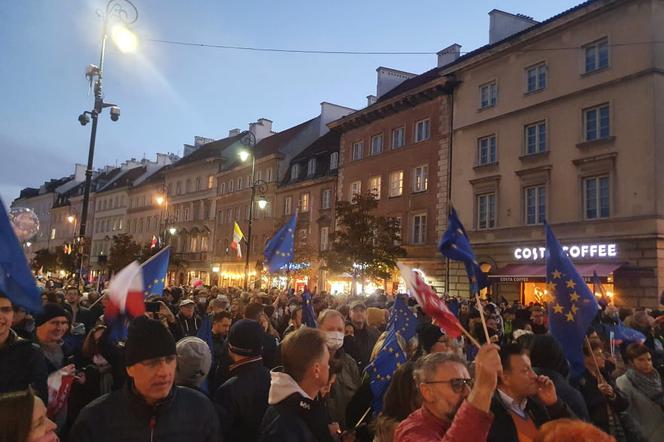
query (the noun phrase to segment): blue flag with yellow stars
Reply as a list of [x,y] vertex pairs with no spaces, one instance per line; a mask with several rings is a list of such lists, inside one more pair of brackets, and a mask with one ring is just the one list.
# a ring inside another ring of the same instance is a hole
[[170,246],[167,246],[142,264],[142,269],[144,293],[145,296],[156,295],[162,296],[167,276],[168,267],[170,256]]
[[305,289],[302,296],[303,300],[302,317],[302,323],[306,326],[312,328],[317,328],[317,324],[315,312],[313,308],[310,291],[305,286]]
[[549,331],[560,343],[566,358],[570,364],[572,378],[577,378],[584,373],[583,348],[586,333],[599,309],[595,296],[585,283],[568,256],[559,243],[548,224],[545,225],[546,233],[547,249],[546,260],[547,282],[548,291],[551,298],[549,305]]
[[471,292],[474,296],[482,289],[488,286],[488,280],[486,276],[482,271],[477,261],[464,228],[459,218],[455,209],[451,208],[448,220],[448,227],[441,240],[439,247],[440,252],[451,260],[460,261],[464,263],[471,287]]
[[389,316],[386,330],[389,332],[393,330],[397,332],[407,341],[415,336],[417,327],[417,317],[408,307],[404,301],[402,296],[397,296],[393,305]]
[[389,385],[394,374],[399,367],[407,361],[407,356],[404,349],[402,349],[397,338],[398,333],[393,330],[389,332],[381,349],[377,354],[375,358],[365,369],[369,376],[370,382],[370,386],[373,396],[372,407],[375,415],[382,411],[383,401],[383,397]]
[[292,216],[288,222],[284,224],[268,242],[264,250],[265,263],[270,273],[275,273],[288,264],[292,263],[294,252],[294,238],[297,220],[297,213]]
[[20,306],[31,312],[36,313],[42,311],[41,293],[37,286],[26,257],[12,226],[2,200],[0,198],[0,291],[15,305]]

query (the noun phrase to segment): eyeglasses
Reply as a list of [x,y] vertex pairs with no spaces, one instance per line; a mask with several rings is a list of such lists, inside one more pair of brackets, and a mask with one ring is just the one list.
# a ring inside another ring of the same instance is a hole
[[156,368],[163,362],[164,362],[168,364],[172,363],[176,360],[176,356],[175,355],[171,355],[169,356],[156,358],[145,360],[140,362],[140,364],[149,368]]
[[449,383],[451,386],[454,392],[459,393],[463,390],[464,386],[472,389],[474,383],[474,379],[464,378],[457,378],[444,381],[436,381],[422,382],[425,384],[442,384]]

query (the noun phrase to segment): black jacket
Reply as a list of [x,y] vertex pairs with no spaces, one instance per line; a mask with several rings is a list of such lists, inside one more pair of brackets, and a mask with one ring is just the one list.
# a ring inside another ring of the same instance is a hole
[[46,403],[48,402],[47,379],[47,362],[39,346],[26,339],[19,338],[13,330],[10,330],[9,336],[5,344],[0,349],[0,393],[25,389],[31,385],[39,397]]
[[146,404],[142,398],[134,392],[130,385],[122,389],[103,396],[92,402],[82,410],[69,436],[68,442],[114,442],[118,441],[129,442],[178,442],[182,441],[193,442],[214,442],[221,441],[218,418],[211,402],[203,394],[185,387],[174,387],[168,398],[153,407]]
[[[612,387],[616,397],[611,401],[599,391],[596,378],[586,371],[582,377],[577,382],[577,387],[583,396],[587,406],[590,416],[591,422],[605,432],[611,434],[609,427],[609,413],[607,406],[608,404],[616,414],[627,410],[629,406],[629,402],[625,395],[620,391],[611,377],[604,374],[606,382]],[[622,423],[618,420],[618,424]]]
[[[504,404],[497,391],[492,400],[491,407],[491,411],[494,415],[494,420],[486,442],[518,442],[518,438],[517,431],[509,411]],[[529,397],[525,410],[527,414],[538,429],[545,423],[552,420],[563,418],[576,418],[570,409],[559,399],[557,403],[550,407],[546,407],[539,400]]]
[[355,329],[353,336],[345,336],[343,347],[346,351],[358,364],[360,372],[368,365],[373,348],[380,334],[380,332],[374,327],[365,324],[364,328],[360,329]]
[[214,395],[214,401],[218,408],[221,429],[224,439],[231,441],[255,441],[260,424],[268,405],[268,395],[270,387],[270,372],[263,364],[262,359],[258,357],[249,359],[230,367],[231,378],[220,387]]
[[197,336],[198,330],[202,324],[202,320],[199,316],[195,314],[189,319],[185,318],[180,312],[176,316],[176,321],[175,326],[173,332],[175,340],[177,341],[185,337],[192,336]]
[[302,391],[291,377],[283,373],[271,373],[272,378],[268,402],[270,404],[266,411],[260,426],[258,441],[263,442],[332,442],[333,440],[328,428],[329,419],[323,401],[318,399],[311,400],[302,395]]

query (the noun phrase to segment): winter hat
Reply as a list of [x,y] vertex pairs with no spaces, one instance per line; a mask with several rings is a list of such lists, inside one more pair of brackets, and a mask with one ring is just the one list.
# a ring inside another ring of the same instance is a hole
[[51,320],[58,317],[66,317],[67,319],[71,318],[64,308],[57,304],[52,303],[48,303],[43,306],[43,311],[35,316],[35,326],[38,327]]
[[193,387],[199,387],[207,377],[211,367],[212,358],[209,346],[201,339],[197,337],[185,337],[177,342],[176,347],[178,361],[175,379],[176,385],[183,385]]
[[425,353],[430,353],[432,348],[437,341],[444,335],[440,328],[430,323],[426,323],[421,325],[417,331],[418,335],[418,340],[421,346]]
[[229,349],[234,353],[239,355],[252,357],[261,355],[262,349],[262,339],[264,332],[259,323],[253,320],[243,319],[236,322],[231,328],[228,337]]
[[158,320],[151,319],[145,316],[140,316],[133,320],[128,329],[128,336],[125,348],[125,353],[126,365],[130,366],[142,361],[162,357],[176,355],[176,348],[175,341],[169,330]]

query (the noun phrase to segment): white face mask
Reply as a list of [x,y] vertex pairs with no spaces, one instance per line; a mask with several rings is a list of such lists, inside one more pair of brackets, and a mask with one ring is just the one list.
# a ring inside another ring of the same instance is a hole
[[344,338],[344,333],[337,331],[326,331],[326,344],[329,349],[333,351],[339,350],[343,346]]

